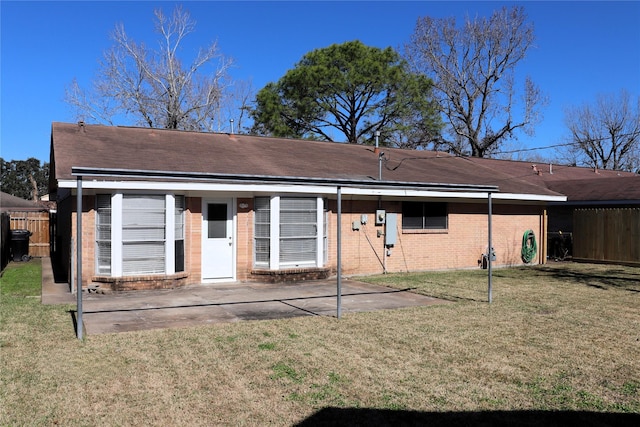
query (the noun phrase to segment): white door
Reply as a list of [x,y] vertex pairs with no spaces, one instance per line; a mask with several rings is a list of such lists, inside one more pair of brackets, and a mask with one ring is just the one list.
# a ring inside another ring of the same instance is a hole
[[203,281],[221,281],[234,279],[234,251],[232,199],[212,199],[203,201],[202,255],[202,277]]

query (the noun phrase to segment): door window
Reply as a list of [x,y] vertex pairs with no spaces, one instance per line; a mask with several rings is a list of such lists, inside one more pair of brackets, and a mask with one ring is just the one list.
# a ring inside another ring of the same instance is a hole
[[213,203],[208,205],[207,214],[208,234],[208,238],[227,238],[227,205],[225,204]]

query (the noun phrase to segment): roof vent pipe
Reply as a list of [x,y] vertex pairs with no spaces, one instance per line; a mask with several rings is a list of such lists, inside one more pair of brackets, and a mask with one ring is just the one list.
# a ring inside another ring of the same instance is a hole
[[231,129],[230,134],[233,135],[234,133],[234,120],[232,117],[230,120],[230,127]]
[[375,144],[374,153],[377,154],[379,153],[379,141],[380,131],[375,131],[374,136],[375,134]]

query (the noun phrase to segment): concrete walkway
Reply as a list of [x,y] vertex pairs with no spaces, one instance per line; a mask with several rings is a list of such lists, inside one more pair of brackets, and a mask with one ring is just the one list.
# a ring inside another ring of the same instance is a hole
[[41,258],[42,277],[41,300],[42,304],[48,305],[53,304],[76,304],[76,295],[70,292],[70,287],[68,283],[56,283],[52,269],[51,260],[48,256]]
[[[278,319],[305,316],[336,316],[337,304],[336,279],[331,280],[296,282],[280,284],[247,283],[205,284],[162,290],[117,292],[109,294],[83,294],[83,317],[84,329],[88,335],[150,329],[186,327],[197,325],[248,320]],[[382,310],[445,303],[445,301],[401,290],[378,286],[352,280],[342,280],[342,313]],[[45,284],[45,264],[50,264],[49,259],[43,259],[43,285],[42,300],[43,304],[75,303],[75,295],[70,294],[68,284],[53,284],[53,275]]]

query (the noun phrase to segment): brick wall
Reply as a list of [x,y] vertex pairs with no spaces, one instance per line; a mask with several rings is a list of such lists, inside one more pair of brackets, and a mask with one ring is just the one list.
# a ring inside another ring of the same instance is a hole
[[[440,231],[430,230],[402,230],[402,202],[382,202],[380,208],[398,214],[396,243],[387,256],[384,244],[384,236],[378,237],[378,231],[385,232],[384,226],[375,226],[375,213],[379,206],[376,200],[367,201],[343,199],[342,208],[342,271],[344,275],[381,274],[386,266],[386,272],[400,272],[436,269],[478,268],[481,255],[487,251],[487,202],[473,203],[448,203],[448,229]],[[506,205],[493,203],[493,233],[492,238],[497,257],[494,266],[521,265],[520,252],[523,232],[532,229],[540,243],[546,226],[543,207],[532,205]],[[202,199],[198,197],[187,197],[185,215],[185,271],[178,280],[182,284],[196,284],[201,282],[202,242]],[[236,274],[239,281],[256,280],[253,265],[253,198],[237,198],[236,202]],[[95,201],[93,196],[85,197],[83,208],[83,285],[90,283],[95,274],[94,260],[95,252]],[[318,271],[335,273],[337,248],[336,236],[337,216],[337,202],[331,199],[328,204],[329,214],[329,243],[328,264]],[[352,229],[352,223],[360,220],[363,214],[368,215],[368,222],[356,231]],[[539,243],[537,263],[544,263],[543,244]],[[168,286],[160,279],[154,276],[149,282],[158,282],[158,286]],[[72,216],[72,232],[75,236],[75,212]]]
[[[82,286],[85,286],[92,281],[95,271],[95,220],[96,216],[95,207],[95,196],[84,196],[82,206],[82,262]],[[74,195],[72,198],[73,210],[71,214],[71,232],[74,243],[72,251],[76,252],[77,242],[77,225],[76,198]],[[77,283],[76,260],[71,270],[75,272],[74,282]],[[72,259],[77,260],[75,254]]]
[[199,197],[185,197],[185,204],[185,271],[189,273],[188,282],[191,284],[201,283],[202,244],[201,236],[202,230],[202,199]]
[[184,286],[189,284],[189,278],[187,273],[179,273],[171,275],[147,275],[124,277],[112,277],[94,276],[91,286],[101,289],[107,289],[113,291],[148,290],[153,289],[169,289]]
[[[346,275],[374,274],[383,272],[385,263],[387,272],[400,272],[438,269],[477,268],[482,255],[487,249],[487,203],[473,204],[449,203],[448,229],[444,231],[428,230],[402,230],[401,202],[383,202],[381,208],[390,213],[398,213],[397,230],[397,241],[387,257],[384,245],[384,236],[378,237],[378,231],[385,232],[384,226],[375,226],[375,212],[378,207],[377,202],[368,202],[345,200],[342,206],[342,272]],[[492,240],[497,258],[494,265],[501,266],[522,264],[520,253],[523,232],[531,228],[539,239],[542,234],[543,226],[542,206],[524,206],[493,205]],[[336,216],[333,212],[330,216],[330,242],[329,265],[335,272],[336,262]],[[368,223],[360,226],[360,231],[351,230],[353,221],[359,222],[362,214],[368,215]],[[334,201],[329,207],[334,213],[336,208]],[[539,249],[539,263],[544,260]]]
[[[385,256],[384,236],[378,237],[378,231],[385,232],[384,226],[375,226],[375,213],[378,208],[378,201],[346,200],[342,201],[342,271],[345,276],[383,273],[386,262],[386,272],[400,272],[438,269],[479,268],[482,254],[487,252],[488,229],[487,218],[488,209],[486,202],[474,203],[449,203],[448,231],[402,230],[402,202],[382,202],[381,209],[398,214],[397,229],[397,243],[391,248],[389,256]],[[539,242],[544,228],[543,207],[532,205],[502,205],[493,203],[492,240],[496,255],[495,266],[521,265],[520,252],[523,232],[532,228]],[[247,203],[247,208],[238,210],[238,233],[237,274],[238,280],[256,280],[256,275],[252,274],[253,266],[253,199],[241,199],[238,203]],[[329,243],[328,268],[332,273],[336,273],[337,240],[336,236],[337,218],[337,201],[329,200]],[[360,221],[362,213],[368,215],[368,223],[360,226],[360,231],[351,230],[353,221]],[[537,262],[545,262],[540,242]]]
[[253,236],[254,222],[253,211],[254,207],[252,198],[240,198],[236,200],[237,208],[236,253],[236,265],[237,279],[242,281],[251,279],[251,272],[253,268]]

